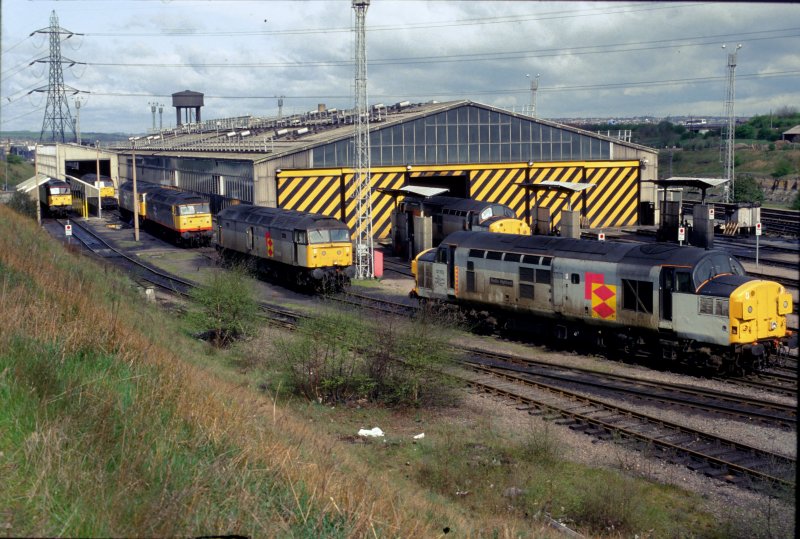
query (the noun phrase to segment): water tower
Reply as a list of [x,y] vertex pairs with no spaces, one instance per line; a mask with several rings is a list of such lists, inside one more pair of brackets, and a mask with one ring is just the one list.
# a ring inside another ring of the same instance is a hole
[[[201,108],[204,104],[204,94],[188,90],[172,94],[172,104],[176,109],[176,125],[180,126],[183,123],[197,123],[201,122]],[[182,111],[184,111],[185,117],[185,122],[182,122]]]

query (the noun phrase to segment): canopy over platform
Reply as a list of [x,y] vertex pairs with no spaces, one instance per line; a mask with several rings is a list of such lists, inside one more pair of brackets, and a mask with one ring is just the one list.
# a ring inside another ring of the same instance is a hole
[[[645,180],[646,182],[653,183],[661,187],[667,188],[672,187],[689,187],[701,189],[702,195],[702,203],[705,203],[707,189],[717,187],[729,181],[728,179],[722,178],[677,177],[670,177],[670,178],[651,180]],[[665,192],[665,200],[666,198],[666,190]]]
[[538,183],[530,183],[524,182],[516,184],[527,190],[553,190],[567,192],[580,192],[595,186],[597,184],[589,183],[581,183],[546,180]]
[[408,185],[409,186],[404,186],[398,189],[382,188],[376,189],[380,192],[393,196],[407,196],[412,195],[426,198],[440,195],[450,190],[446,188],[424,186]]
[[21,182],[16,186],[16,190],[24,193],[28,193],[39,186],[51,180],[51,178],[44,174],[38,173],[30,178]]

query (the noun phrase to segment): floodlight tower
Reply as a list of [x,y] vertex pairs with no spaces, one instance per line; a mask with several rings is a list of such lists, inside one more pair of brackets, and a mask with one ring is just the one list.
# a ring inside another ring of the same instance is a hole
[[535,78],[531,78],[530,74],[526,74],[526,76],[530,81],[530,91],[531,95],[529,109],[530,107],[530,116],[536,118],[536,96],[538,89],[538,85],[540,74],[537,73]]
[[163,116],[164,104],[159,102],[158,106],[159,118],[159,131],[163,131]]
[[69,91],[74,95],[80,91],[64,84],[62,64],[67,63],[71,66],[79,63],[61,56],[61,41],[63,35],[65,40],[75,35],[80,35],[60,27],[56,13],[52,11],[50,19],[50,26],[33,32],[31,36],[38,33],[49,35],[49,56],[35,60],[30,63],[49,63],[49,78],[48,85],[30,91],[29,93],[38,92],[47,92],[47,102],[39,142],[45,141],[45,132],[49,133],[48,140],[66,142],[65,129],[71,132],[70,140],[77,140],[74,123],[65,92]]
[[[733,53],[728,53],[727,58],[728,75],[727,80],[727,91],[725,103],[725,115],[727,119],[727,123],[726,127],[727,131],[724,141],[725,147],[725,171],[724,175],[729,181],[725,184],[724,191],[724,197],[726,204],[733,200],[735,180],[734,175],[734,150],[735,128],[735,70],[737,63],[738,50],[743,46],[738,44]],[[726,49],[725,44],[721,48]]]
[[75,122],[76,136],[76,140],[78,145],[82,144],[81,143],[80,120],[80,110],[82,103],[81,98],[75,98],[76,117]]
[[284,96],[280,96],[278,99],[278,114],[277,119],[280,120],[282,119],[284,100]]
[[156,130],[156,112],[158,105],[158,103],[154,102],[149,102],[148,105],[150,106],[152,117],[152,131],[155,132]]
[[356,21],[355,72],[355,158],[353,179],[356,199],[356,279],[366,279],[374,277],[374,252],[373,248],[369,132],[369,117],[367,107],[367,65],[365,16],[371,0],[352,0],[352,6],[355,11]]

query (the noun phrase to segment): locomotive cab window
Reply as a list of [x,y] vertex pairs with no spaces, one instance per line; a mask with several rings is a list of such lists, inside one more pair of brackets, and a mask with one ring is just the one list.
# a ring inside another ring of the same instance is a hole
[[470,249],[468,256],[471,258],[484,258],[485,252],[484,250],[476,249]]
[[307,236],[306,231],[300,230],[298,230],[294,232],[294,242],[298,244],[307,244]]

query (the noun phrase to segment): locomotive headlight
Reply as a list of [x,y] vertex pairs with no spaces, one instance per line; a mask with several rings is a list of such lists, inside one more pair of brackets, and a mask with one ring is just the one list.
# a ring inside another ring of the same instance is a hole
[[770,330],[773,331],[777,329],[777,325],[778,325],[776,321],[771,321],[770,326]]
[[783,304],[783,308],[786,309],[788,308],[788,301],[786,300],[784,300]]
[[326,251],[323,250],[322,252],[322,256],[326,256]]
[[752,306],[748,306],[747,312],[750,313],[754,312],[753,311],[753,307]]
[[341,255],[341,250],[337,250],[336,255],[337,253],[337,256]]

